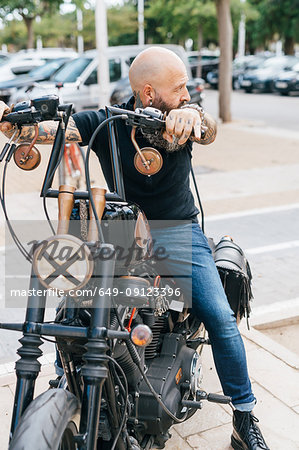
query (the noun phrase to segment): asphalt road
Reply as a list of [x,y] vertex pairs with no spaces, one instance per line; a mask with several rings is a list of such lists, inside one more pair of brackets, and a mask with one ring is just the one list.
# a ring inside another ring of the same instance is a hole
[[[295,96],[287,96],[287,97],[272,93],[254,93],[248,94],[242,91],[232,91],[232,97],[231,110],[233,119],[242,120],[251,120],[262,126],[273,127],[280,130],[287,135],[286,130],[299,131],[298,115],[299,107],[299,95]],[[203,107],[216,118],[218,115],[218,90],[206,89]]]
[[266,208],[258,210],[249,210],[242,213],[237,213],[208,217],[206,221],[206,234],[214,239],[216,244],[224,235],[228,234],[233,237],[234,241],[242,247],[250,264],[253,277],[252,285],[254,297],[253,308],[262,306],[287,302],[297,299],[299,295],[298,264],[299,252],[299,203],[289,205]]

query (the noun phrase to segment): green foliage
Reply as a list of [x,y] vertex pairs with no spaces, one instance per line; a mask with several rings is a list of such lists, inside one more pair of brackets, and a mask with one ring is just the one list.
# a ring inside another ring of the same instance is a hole
[[286,40],[290,39],[299,42],[299,0],[248,0],[250,4],[254,6],[259,13],[259,18],[254,22],[249,22],[250,29],[252,32],[255,45],[256,44],[263,44],[274,38],[278,38]]
[[108,31],[109,41],[109,45],[113,46],[118,45],[124,45],[137,44],[138,38],[138,28],[137,9],[135,5],[131,1],[126,3],[122,6],[118,6],[112,7],[107,10]]
[[62,0],[40,0],[42,1],[34,0],[0,0],[0,16],[4,18],[9,14],[14,12],[18,12],[23,18],[34,19],[37,15],[41,16],[47,13],[53,13],[58,6],[64,1]]
[[215,2],[208,0],[188,0],[188,2],[183,2],[180,0],[169,0],[166,2],[163,0],[151,0],[148,7],[145,12],[146,22],[146,33],[148,38],[155,42],[160,42],[183,43],[188,38],[192,38],[195,44],[197,42],[199,25],[202,28],[205,46],[206,45],[217,40],[217,28],[216,11]]

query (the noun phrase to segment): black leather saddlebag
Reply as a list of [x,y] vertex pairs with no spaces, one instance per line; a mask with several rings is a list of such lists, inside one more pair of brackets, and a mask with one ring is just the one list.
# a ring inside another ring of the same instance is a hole
[[250,302],[253,297],[251,287],[252,276],[249,264],[241,248],[229,237],[225,235],[216,246],[210,239],[210,244],[212,249],[215,262],[228,300],[238,323],[245,315],[247,319],[247,323],[251,311]]

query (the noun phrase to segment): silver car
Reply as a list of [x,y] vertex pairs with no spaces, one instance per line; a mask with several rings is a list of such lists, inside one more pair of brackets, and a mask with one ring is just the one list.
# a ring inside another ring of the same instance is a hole
[[[55,75],[50,81],[37,84],[30,88],[19,89],[10,99],[13,104],[18,102],[38,97],[43,95],[57,93],[57,84],[64,86],[59,90],[64,103],[72,103],[74,111],[79,111],[85,109],[98,109],[98,91],[97,76],[98,62],[96,50],[85,51],[84,54],[68,63],[59,71]],[[129,46],[117,46],[108,48],[107,53],[109,62],[110,80],[110,93],[112,93],[118,81],[128,75],[129,67],[136,55],[144,49],[151,46],[147,45],[142,46],[134,45]],[[169,48],[179,55],[186,65],[189,77],[192,78],[191,72],[189,67],[187,55],[183,47],[176,45],[166,45],[165,47]]]

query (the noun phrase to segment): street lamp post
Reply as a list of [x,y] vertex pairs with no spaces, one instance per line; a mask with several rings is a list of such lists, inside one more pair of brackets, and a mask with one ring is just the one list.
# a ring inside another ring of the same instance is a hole
[[83,29],[83,17],[82,10],[78,8],[76,9],[77,23],[77,29],[78,33],[77,42],[77,49],[79,54],[82,54],[84,50],[84,42],[83,37],[81,33]]
[[[238,38],[238,55],[239,57],[243,57],[245,54],[245,45],[246,31],[246,27],[245,23],[246,21],[246,17],[244,11],[242,11],[241,16],[240,23],[239,21]],[[243,3],[244,4],[246,0],[240,0],[242,4]]]
[[96,0],[96,6],[95,13],[96,39],[98,59],[98,79],[99,107],[102,108],[109,104],[109,91],[110,85],[109,70],[109,66],[107,52],[108,42],[107,31],[107,27],[106,6],[104,0]]
[[144,0],[138,0],[138,44],[140,45],[144,45],[145,41],[144,34]]

